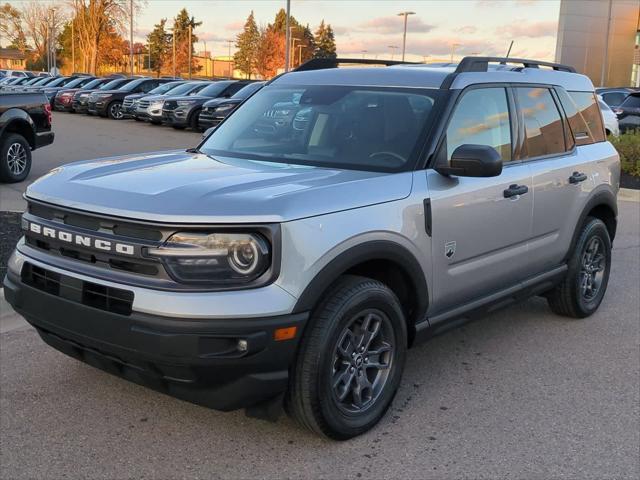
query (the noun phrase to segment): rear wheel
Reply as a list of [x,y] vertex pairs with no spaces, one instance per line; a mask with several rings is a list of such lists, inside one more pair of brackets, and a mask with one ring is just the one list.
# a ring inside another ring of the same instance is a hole
[[582,229],[569,262],[567,275],[561,283],[547,294],[547,299],[551,309],[556,313],[565,316],[576,318],[583,318],[591,315],[597,310],[605,294],[609,279],[611,260],[611,241],[606,226],[600,219],[588,217]]
[[199,126],[199,119],[200,111],[202,110],[195,110],[197,111],[193,112],[190,118],[189,125],[190,123],[190,128],[195,131],[201,131],[200,127]]
[[122,102],[116,101],[115,101],[110,104],[109,105],[107,109],[107,114],[110,119],[114,119],[119,120],[123,118],[122,106]]
[[399,387],[406,356],[407,340],[406,324],[400,304],[396,296],[387,286],[376,280],[353,276],[342,277],[322,304],[315,311],[305,332],[291,377],[286,403],[287,411],[303,425],[313,431],[334,439],[343,440],[362,434],[375,426],[388,409]]
[[0,181],[8,183],[13,183],[22,181],[28,176],[31,166],[31,147],[24,137],[18,134],[13,133],[7,135],[0,146]]

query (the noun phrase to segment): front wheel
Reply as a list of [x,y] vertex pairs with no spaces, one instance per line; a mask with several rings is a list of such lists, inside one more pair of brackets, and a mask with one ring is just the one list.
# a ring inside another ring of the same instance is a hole
[[364,433],[377,424],[389,407],[399,387],[405,361],[407,345],[407,331],[403,311],[395,294],[381,282],[363,277],[345,276],[338,281],[335,287],[315,311],[305,332],[291,377],[286,402],[287,411],[303,425],[316,433],[338,440],[345,440]]
[[606,226],[600,219],[588,217],[583,226],[569,261],[567,274],[563,281],[547,294],[547,300],[553,312],[565,316],[576,318],[584,318],[594,313],[601,303],[607,288],[611,263],[611,241]]
[[18,134],[8,134],[0,145],[0,181],[8,183],[14,183],[22,181],[28,176],[31,166],[31,147],[24,137]]
[[109,105],[107,110],[107,114],[110,119],[114,119],[119,120],[123,118],[122,106],[122,102],[114,101]]

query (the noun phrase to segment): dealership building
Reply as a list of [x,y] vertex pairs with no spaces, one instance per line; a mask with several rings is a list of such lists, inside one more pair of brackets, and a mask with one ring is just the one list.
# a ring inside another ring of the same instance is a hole
[[579,72],[588,75],[595,86],[640,86],[640,0],[561,0],[556,50],[556,62],[574,66]]

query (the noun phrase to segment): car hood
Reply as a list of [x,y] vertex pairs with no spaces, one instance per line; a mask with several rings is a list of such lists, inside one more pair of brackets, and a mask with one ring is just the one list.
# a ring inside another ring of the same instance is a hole
[[215,98],[207,101],[203,104],[203,107],[213,107],[218,106],[222,104],[238,104],[242,102],[244,100],[239,99],[223,98]]
[[212,97],[206,97],[195,95],[185,95],[183,96],[176,96],[164,97],[166,101],[174,101],[191,100],[204,102],[210,99]]
[[105,94],[109,94],[113,95],[118,94],[122,94],[127,95],[127,92],[118,90],[96,90],[95,93]]
[[171,223],[257,223],[282,222],[401,199],[409,195],[412,184],[411,172],[393,174],[292,165],[224,157],[212,157],[204,154],[181,151],[170,151],[71,163],[55,169],[29,186],[26,193],[28,198],[75,209],[128,218]]
[[139,99],[143,97],[148,96],[148,94],[144,93],[135,93],[137,94],[132,94],[126,95],[126,97],[124,98],[135,100]]

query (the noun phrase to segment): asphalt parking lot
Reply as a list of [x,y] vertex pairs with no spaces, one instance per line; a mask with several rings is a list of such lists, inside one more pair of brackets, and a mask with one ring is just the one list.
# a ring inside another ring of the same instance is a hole
[[[540,297],[500,311],[411,349],[402,386],[386,418],[368,434],[344,443],[326,441],[306,432],[285,417],[274,423],[247,418],[243,412],[222,413],[195,406],[140,387],[80,363],[46,346],[33,330],[3,304],[0,321],[0,478],[434,478],[507,478],[530,479],[565,478],[639,478],[640,469],[640,203],[620,202],[619,232],[615,242],[609,290],[598,313],[580,322],[553,315]],[[29,180],[66,161],[125,153],[193,146],[200,135],[136,123],[111,121],[57,113],[54,119],[57,143],[34,154],[35,168]],[[27,182],[10,187],[0,186],[3,207],[16,205]]]

